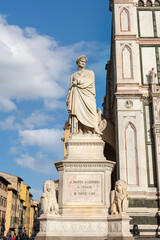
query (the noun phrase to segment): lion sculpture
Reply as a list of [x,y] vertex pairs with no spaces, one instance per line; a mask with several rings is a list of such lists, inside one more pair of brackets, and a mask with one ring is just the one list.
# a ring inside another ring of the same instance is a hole
[[42,213],[45,214],[58,214],[58,206],[57,202],[55,189],[55,185],[53,180],[47,180],[44,182],[43,189],[43,193],[41,197],[41,205]]
[[128,208],[128,203],[129,195],[127,193],[127,183],[123,180],[117,180],[115,184],[115,190],[111,191],[111,206],[110,211],[111,215],[124,214],[126,214],[126,212]]

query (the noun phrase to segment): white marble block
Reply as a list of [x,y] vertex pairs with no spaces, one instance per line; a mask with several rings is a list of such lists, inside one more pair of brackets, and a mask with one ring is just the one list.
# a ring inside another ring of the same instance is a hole
[[117,215],[110,215],[108,218],[108,240],[119,239],[134,239],[130,231],[129,223],[131,219],[128,215],[124,214],[119,214]]
[[86,161],[101,160],[106,160],[103,154],[104,144],[105,144],[103,140],[98,135],[94,134],[81,134],[83,135],[77,134],[75,134],[70,136],[70,140],[67,142],[66,143],[67,150],[67,154],[65,158],[67,160],[74,160],[78,159],[82,161],[88,160]]
[[94,236],[101,237],[105,238],[108,228],[107,217],[98,218],[96,219],[92,217],[84,217],[86,218],[81,217],[77,218],[73,217],[66,217],[59,215],[54,218],[50,216],[41,215],[40,220],[40,232],[37,236],[42,236],[53,237],[54,240],[54,237],[78,237],[82,236],[89,237]]

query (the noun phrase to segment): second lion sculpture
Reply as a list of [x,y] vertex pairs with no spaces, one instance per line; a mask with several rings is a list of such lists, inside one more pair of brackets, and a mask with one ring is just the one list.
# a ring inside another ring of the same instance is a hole
[[129,195],[127,193],[127,183],[123,180],[117,180],[115,184],[115,191],[114,189],[111,193],[111,210],[110,208],[111,215],[124,214],[126,214],[126,212],[128,208],[128,203]]

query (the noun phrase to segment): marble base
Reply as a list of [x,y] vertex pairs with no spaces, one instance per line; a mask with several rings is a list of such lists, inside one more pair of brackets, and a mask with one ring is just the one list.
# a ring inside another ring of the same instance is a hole
[[53,236],[55,237],[49,236],[36,236],[35,240],[107,240],[107,238],[105,237],[98,237],[94,236],[90,237],[89,236],[85,237],[86,236],[81,237],[83,236],[78,237],[74,236],[76,237],[70,236]]
[[51,216],[41,215],[40,219],[40,231],[36,237],[36,239],[40,240],[41,239],[50,239],[48,238],[57,239],[88,239],[89,237],[93,239],[106,239],[107,237],[107,233],[108,227],[107,218],[101,217],[94,218],[92,217],[84,217],[86,218],[80,217],[66,217],[58,215],[56,216]]
[[133,240],[134,238],[130,232],[130,230],[129,223],[131,219],[128,215],[122,214],[118,214],[120,215],[112,215],[108,216],[107,222],[108,220],[108,235],[107,239],[110,240],[119,240],[123,239],[130,240],[128,239]]
[[107,239],[108,227],[107,217],[110,204],[111,176],[115,163],[106,159],[103,154],[104,143],[100,137],[96,135],[84,134],[86,135],[73,135],[66,144],[67,146],[67,154],[64,160],[54,163],[59,173],[59,194],[58,199],[59,215],[40,215],[40,231],[36,237],[36,240],[56,240],[87,239],[103,240]]

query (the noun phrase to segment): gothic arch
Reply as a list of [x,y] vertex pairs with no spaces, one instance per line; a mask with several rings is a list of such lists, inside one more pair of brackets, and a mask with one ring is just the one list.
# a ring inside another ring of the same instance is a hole
[[143,0],[139,0],[138,2],[138,6],[140,6],[140,7],[144,6],[144,4]]
[[126,32],[130,31],[130,24],[129,17],[129,13],[128,9],[124,8],[123,8],[120,13],[120,31],[122,32]]
[[122,79],[131,79],[132,77],[132,52],[131,48],[127,45],[125,45],[122,49]]
[[135,125],[134,127],[133,123],[129,122],[126,126],[124,136],[125,134],[125,147],[126,165],[126,179],[128,184],[131,185],[138,185],[138,167],[137,160],[138,162],[137,155],[137,135]]
[[146,2],[146,6],[148,7],[152,6],[152,1],[148,0]]
[[154,5],[156,6],[160,6],[160,1],[159,0],[155,0]]

